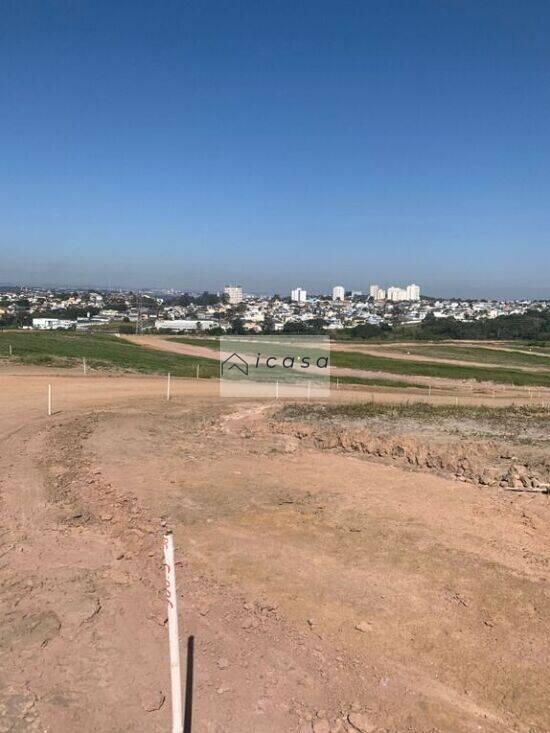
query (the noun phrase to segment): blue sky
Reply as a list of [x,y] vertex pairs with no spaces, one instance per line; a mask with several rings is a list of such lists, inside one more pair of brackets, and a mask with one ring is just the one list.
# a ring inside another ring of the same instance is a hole
[[232,280],[253,291],[285,291],[298,284],[315,291],[340,283],[351,289],[365,289],[369,283],[420,282],[425,292],[438,295],[550,297],[550,2],[444,0],[272,2],[201,1],[3,0],[0,17],[0,282],[61,283],[217,289]]

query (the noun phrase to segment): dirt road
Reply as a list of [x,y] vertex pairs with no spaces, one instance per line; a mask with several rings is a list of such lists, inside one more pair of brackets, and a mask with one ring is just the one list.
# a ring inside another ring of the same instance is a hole
[[[22,369],[21,374],[3,375],[0,396],[0,541],[1,565],[0,648],[0,731],[72,732],[168,731],[170,706],[161,540],[167,526],[175,531],[182,637],[194,639],[194,733],[306,733],[375,731],[403,732],[548,731],[550,617],[548,525],[550,506],[541,495],[513,494],[369,461],[354,455],[318,450],[277,429],[273,402],[219,401],[215,382],[178,381],[173,399],[166,403],[160,379],[60,376]],[[45,416],[45,383],[54,383],[54,416]]]

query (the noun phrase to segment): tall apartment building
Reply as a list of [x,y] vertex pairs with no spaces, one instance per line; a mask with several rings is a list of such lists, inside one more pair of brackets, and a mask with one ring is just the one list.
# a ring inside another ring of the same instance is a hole
[[307,291],[299,287],[292,290],[291,293],[291,300],[294,302],[305,303],[307,298]]
[[371,285],[369,289],[369,296],[376,300],[385,300],[386,296],[386,291],[377,285]]
[[407,300],[407,290],[399,287],[394,286],[390,286],[387,291],[387,299],[393,302],[403,301]]
[[224,294],[227,298],[229,305],[237,305],[243,301],[243,293],[242,286],[236,286],[229,285],[224,287]]
[[388,289],[387,295],[388,299],[394,302],[405,301],[416,301],[420,300],[420,287],[412,283],[405,288],[402,288],[393,286]]
[[345,288],[342,286],[334,286],[332,292],[332,300],[335,301],[344,301],[345,297]]

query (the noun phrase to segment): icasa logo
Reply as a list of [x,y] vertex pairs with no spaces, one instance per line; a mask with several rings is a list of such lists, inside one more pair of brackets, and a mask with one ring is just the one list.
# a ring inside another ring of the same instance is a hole
[[247,361],[240,356],[237,352],[234,352],[224,360],[221,365],[221,372],[222,376],[226,373],[233,369],[236,369],[241,372],[244,376],[248,376],[248,371],[249,367]]

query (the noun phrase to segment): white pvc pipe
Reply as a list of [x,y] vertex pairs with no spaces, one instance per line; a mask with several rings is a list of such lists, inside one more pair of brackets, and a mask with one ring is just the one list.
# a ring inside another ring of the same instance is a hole
[[170,399],[171,378],[171,375],[172,374],[168,373],[167,378],[166,397],[167,401],[171,400]]
[[51,384],[48,384],[48,416],[52,416],[52,388]]
[[87,368],[86,359],[84,356],[83,361],[83,372],[85,376],[87,373]]
[[279,383],[277,379],[275,387],[275,396],[277,400],[279,397]]
[[171,688],[172,722],[172,733],[183,733],[183,714],[180,657],[176,587],[175,576],[174,545],[172,532],[168,532],[164,537],[164,553],[167,603],[168,607],[168,621]]

